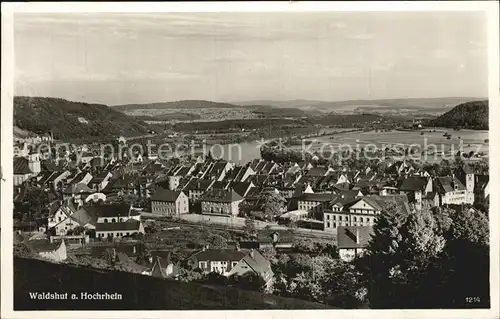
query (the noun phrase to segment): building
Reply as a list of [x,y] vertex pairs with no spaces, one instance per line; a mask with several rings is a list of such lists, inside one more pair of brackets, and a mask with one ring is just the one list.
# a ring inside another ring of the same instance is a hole
[[463,166],[459,168],[456,172],[456,176],[465,187],[466,189],[466,197],[465,202],[468,204],[473,204],[475,200],[475,184],[476,180],[474,171],[467,165],[463,165]]
[[233,216],[237,216],[239,212],[239,204],[243,201],[243,197],[236,193],[233,189],[227,190],[212,189],[204,194],[200,199],[201,203],[201,213],[204,214],[212,215]]
[[113,175],[111,172],[108,172],[104,171],[92,178],[88,184],[89,188],[97,192],[99,192],[105,188],[109,182],[109,181]]
[[210,189],[214,182],[213,180],[201,179],[193,178],[187,183],[183,189],[183,190],[188,196],[190,201],[191,201],[195,202],[199,200],[202,195]]
[[72,216],[78,210],[73,201],[70,199],[62,202],[52,215],[48,216],[48,229],[51,230],[54,235],[59,236],[64,236],[70,231],[74,230],[76,227],[80,226],[80,222]]
[[361,256],[365,253],[371,239],[373,232],[373,228],[370,226],[342,226],[338,228],[337,235],[337,247],[339,254],[340,259],[344,261],[349,262]]
[[203,250],[191,256],[190,259],[197,260],[197,267],[202,271],[206,273],[213,272],[223,275],[227,276],[232,269],[234,267],[246,256],[245,252],[241,250],[225,249],[203,249]]
[[448,176],[444,177],[440,177],[436,178],[435,182],[436,186],[436,190],[440,197],[440,205],[453,204],[457,205],[466,204],[468,199],[467,196],[467,191],[466,187],[462,184],[458,178],[454,176]]
[[331,230],[338,229],[338,227],[355,226],[371,226],[375,224],[377,216],[383,211],[394,205],[396,208],[408,213],[411,211],[408,202],[406,195],[390,195],[386,196],[372,195],[361,197],[349,197],[337,199],[332,201],[332,205],[329,210],[324,211],[324,217],[323,221],[325,230]]
[[305,192],[297,198],[298,202],[298,210],[302,210],[307,211],[313,216],[323,212],[324,210],[328,208],[329,202],[335,198],[335,195],[330,193],[319,193],[321,194],[313,193],[307,193]]
[[399,181],[397,187],[400,193],[407,195],[409,202],[414,204],[416,209],[418,210],[422,209],[422,202],[425,197],[429,193],[433,191],[432,179],[424,177],[416,176],[405,178]]
[[130,236],[141,233],[144,234],[144,228],[142,222],[134,219],[130,219],[122,222],[109,222],[97,223],[95,229],[97,238],[105,239],[121,238],[125,236]]
[[28,159],[27,159],[23,157],[15,157],[14,159],[13,168],[14,174],[14,178],[13,182],[14,186],[18,186],[21,185],[32,176],[33,176],[33,173],[30,167]]
[[160,188],[154,193],[154,194],[151,198],[151,205],[152,213],[157,214],[164,215],[172,217],[178,217],[182,214],[186,214],[189,213],[189,199],[185,193],[181,191],[176,191]]
[[271,264],[258,250],[252,249],[227,272],[227,276],[232,277],[242,277],[250,274],[254,274],[258,276],[262,279],[264,284],[266,288],[269,288],[272,282],[274,274],[271,268]]

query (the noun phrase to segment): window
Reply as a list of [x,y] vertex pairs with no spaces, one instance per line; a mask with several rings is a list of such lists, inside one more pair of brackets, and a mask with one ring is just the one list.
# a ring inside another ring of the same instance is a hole
[[333,220],[336,220],[336,215],[333,215]]
[[363,217],[360,217],[360,221],[363,222]]
[[330,228],[331,226],[329,220],[327,223],[327,228]]
[[114,219],[113,217],[111,221],[113,222],[111,223],[113,223],[117,222],[116,221],[115,217]]
[[357,219],[356,216],[355,218],[354,216],[353,219],[356,223]]
[[108,221],[106,217],[104,220],[104,223],[108,223]]

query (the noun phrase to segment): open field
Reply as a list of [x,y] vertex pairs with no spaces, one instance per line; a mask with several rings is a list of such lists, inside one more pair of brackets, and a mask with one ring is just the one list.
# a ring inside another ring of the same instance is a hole
[[[422,150],[427,149],[428,161],[432,161],[433,155],[437,155],[438,162],[443,155],[454,154],[458,151],[466,152],[473,151],[477,153],[483,152],[486,157],[489,153],[489,145],[485,140],[489,138],[489,131],[465,130],[455,131],[451,129],[440,129],[430,132],[430,129],[423,129],[419,131],[399,131],[395,130],[388,132],[375,131],[365,132],[350,132],[328,136],[317,137],[307,139],[314,142],[310,146],[306,147],[308,151],[329,151],[346,150],[350,147],[353,150],[375,145],[379,149],[392,148],[397,147],[406,148],[411,145],[415,148]],[[302,145],[295,145],[290,148],[298,150],[302,149]],[[442,135],[446,133],[451,134],[451,138],[449,139]]]

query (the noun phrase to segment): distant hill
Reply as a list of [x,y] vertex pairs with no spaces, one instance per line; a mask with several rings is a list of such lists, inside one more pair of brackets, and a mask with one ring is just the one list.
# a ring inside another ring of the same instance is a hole
[[[221,112],[221,109],[231,109],[231,112],[240,112],[243,119],[251,113],[257,118],[277,118],[288,117],[292,118],[303,117],[314,114],[311,112],[292,107],[277,108],[273,106],[264,104],[249,104],[244,106],[229,103],[217,102],[202,100],[184,100],[182,101],[141,104],[137,104],[117,105],[112,107],[127,114],[137,116],[141,119],[147,121],[167,121],[171,120],[182,121],[187,121],[199,119],[207,116],[206,110],[211,110],[215,112]],[[170,111],[166,114],[161,114],[167,110],[177,110],[177,112]],[[221,114],[222,119],[227,114]]]
[[[109,272],[86,268],[54,263],[33,259],[14,257],[14,310],[154,310],[224,310],[265,309],[328,309],[333,307],[322,304],[295,299],[263,294],[253,291],[240,290],[232,287],[212,286],[161,279],[149,276],[116,271]],[[73,292],[79,297],[81,292],[92,294],[96,292],[103,293],[117,293],[122,295],[122,300],[78,300],[69,298]],[[68,292],[68,300],[31,300],[29,292],[54,292],[63,293]]]
[[58,139],[73,138],[102,137],[108,137],[121,135],[128,136],[147,134],[148,130],[147,124],[133,117],[129,116],[102,104],[90,104],[86,103],[69,101],[57,98],[35,97],[25,97],[19,96],[14,98],[14,125],[21,130],[30,131],[36,133],[46,133],[53,132],[54,138]]
[[137,104],[115,105],[111,107],[121,111],[128,111],[138,109],[190,109],[213,108],[236,108],[241,106],[228,103],[215,102],[211,101],[203,100],[180,100],[182,101],[164,102],[141,104]]
[[482,101],[475,101],[463,103],[458,105],[449,111],[440,116],[436,119],[430,122],[431,125],[440,127],[472,129],[489,130],[489,111],[487,99]]
[[325,112],[343,112],[366,111],[409,110],[424,110],[428,112],[442,112],[447,110],[458,104],[470,101],[474,101],[481,100],[481,98],[467,97],[445,97],[443,98],[409,98],[387,99],[363,100],[327,101],[303,100],[277,101],[267,100],[257,101],[239,102],[234,104],[243,105],[262,104],[280,108],[287,107],[299,108],[304,110],[309,109],[314,109]]
[[298,99],[296,100],[277,101],[273,100],[265,100],[247,101],[233,102],[233,104],[244,106],[259,105],[263,105],[280,108],[306,108],[323,102],[325,101],[310,100]]

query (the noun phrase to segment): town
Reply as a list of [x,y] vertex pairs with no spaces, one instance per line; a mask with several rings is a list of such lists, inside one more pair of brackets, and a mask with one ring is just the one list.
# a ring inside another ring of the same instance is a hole
[[[455,9],[441,4],[409,2],[397,7],[377,3],[331,6],[326,3],[274,3],[268,9],[220,4],[213,10],[194,3],[162,9],[162,5],[131,7],[105,5],[102,11],[67,5],[52,9],[16,7],[6,14],[6,51],[9,81],[2,81],[2,116],[13,120],[2,134],[2,177],[4,214],[2,279],[13,298],[2,304],[2,317],[12,318],[42,310],[57,311],[121,311],[118,316],[137,315],[131,311],[288,310],[384,309],[403,310],[405,319],[415,309],[447,309],[460,310],[480,309],[482,317],[496,317],[495,218],[495,134],[489,130],[495,121],[495,54],[495,7],[481,2]],[[279,312],[292,317],[296,312]]]
[[[410,159],[347,162],[343,165],[331,160],[320,160],[319,154],[307,157],[300,161],[286,161],[271,141],[260,148],[265,159],[256,158],[243,165],[217,158],[210,153],[186,155],[179,158],[161,158],[156,154],[142,154],[132,151],[125,138],[119,137],[113,143],[126,151],[113,156],[98,154],[99,146],[72,145],[62,153],[52,156],[58,145],[51,135],[43,135],[17,140],[14,159],[14,239],[16,256],[115,271],[123,271],[172,280],[227,286],[319,302],[342,308],[359,307],[367,302],[367,288],[355,280],[357,274],[353,267],[365,257],[377,225],[385,214],[396,212],[406,216],[436,216],[443,213],[487,216],[489,197],[489,175],[486,161],[468,163],[458,159],[454,162],[429,165],[422,165]],[[316,268],[324,267],[324,291],[315,277]],[[349,289],[339,289],[350,282]]]

